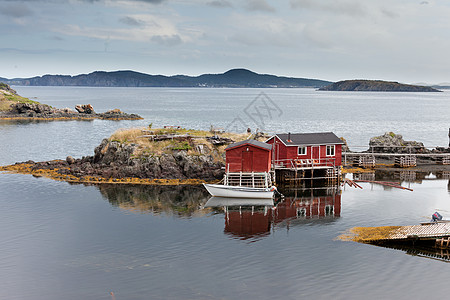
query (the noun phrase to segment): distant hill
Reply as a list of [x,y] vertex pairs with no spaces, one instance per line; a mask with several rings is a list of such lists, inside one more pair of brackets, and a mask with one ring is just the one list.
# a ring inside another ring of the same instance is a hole
[[423,86],[402,84],[397,82],[392,82],[376,80],[346,80],[344,81],[340,81],[320,88],[319,90],[324,91],[364,91],[387,92],[440,92],[440,91],[431,87]]
[[273,75],[259,74],[253,72],[245,69],[234,69],[221,74],[205,74],[198,76],[194,76],[178,75],[174,76],[152,75],[131,71],[121,71],[109,72],[97,71],[92,73],[73,76],[67,75],[47,75],[30,78],[24,78],[8,79],[0,78],[0,81],[11,85],[32,86],[86,86],[109,87],[237,87],[260,88],[284,88],[309,87],[318,88],[329,84],[332,82],[322,80],[301,78],[281,77]]
[[322,80],[301,78],[283,77],[265,74],[260,74],[244,69],[233,69],[221,74],[205,74],[195,77],[179,75],[174,77],[185,80],[192,83],[197,86],[220,87],[238,87],[261,88],[275,88],[304,87],[312,87],[316,88],[328,85],[332,82]]

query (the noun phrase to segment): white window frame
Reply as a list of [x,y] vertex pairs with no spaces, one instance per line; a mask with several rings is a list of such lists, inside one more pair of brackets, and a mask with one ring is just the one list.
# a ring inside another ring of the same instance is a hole
[[[303,146],[299,146],[298,149],[298,156],[308,155],[307,154],[307,147],[305,146],[301,147]],[[304,153],[300,153],[301,148],[302,149],[304,149]]]
[[[335,145],[327,145],[326,148],[326,156],[335,156]],[[331,152],[332,152],[332,154],[328,154]]]

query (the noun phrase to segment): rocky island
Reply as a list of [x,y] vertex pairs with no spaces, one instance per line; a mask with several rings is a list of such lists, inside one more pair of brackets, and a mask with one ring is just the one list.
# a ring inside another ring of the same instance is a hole
[[133,129],[119,130],[110,137],[102,141],[100,145],[95,148],[94,155],[76,159],[70,156],[63,160],[57,160],[42,162],[29,161],[8,166],[0,167],[0,171],[9,171],[14,173],[31,174],[35,176],[42,176],[62,181],[82,183],[117,183],[162,185],[195,184],[220,180],[223,176],[225,163],[225,148],[228,144],[246,139],[249,134],[213,133],[207,131],[189,130],[178,128],[164,128],[160,129],[142,128]]
[[403,83],[385,81],[377,80],[344,80],[346,81],[341,81],[319,88],[319,91],[360,91],[383,92],[440,92],[440,91],[431,87],[414,85],[402,84]]
[[74,110],[67,108],[62,109],[54,108],[48,105],[37,102],[21,96],[7,84],[0,83],[0,120],[44,120],[48,121],[59,120],[91,120],[95,119],[114,120],[138,120],[143,118],[136,114],[128,114],[123,112],[118,109],[114,109],[103,113],[96,113],[91,104],[77,105]]

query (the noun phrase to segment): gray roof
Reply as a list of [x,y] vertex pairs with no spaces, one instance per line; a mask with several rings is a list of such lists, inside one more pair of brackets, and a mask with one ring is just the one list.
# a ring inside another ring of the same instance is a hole
[[290,142],[288,139],[289,134],[276,134],[287,146],[308,145],[314,145],[337,144],[344,144],[344,142],[340,139],[332,132],[325,132],[321,133],[290,133]]
[[272,145],[266,143],[251,139],[247,139],[249,140],[246,140],[238,142],[229,145],[224,149],[226,150],[240,146],[245,144],[249,144],[254,146],[270,150],[272,149]]

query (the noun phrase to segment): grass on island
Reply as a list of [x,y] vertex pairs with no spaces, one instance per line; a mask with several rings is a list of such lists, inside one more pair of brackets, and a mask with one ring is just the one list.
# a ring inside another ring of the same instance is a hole
[[[189,155],[197,155],[198,153],[197,146],[202,145],[205,153],[209,153],[219,160],[224,160],[220,156],[220,154],[225,152],[226,145],[214,146],[205,138],[214,134],[208,131],[185,129],[184,128],[178,129],[167,129],[157,128],[153,129],[149,128],[133,128],[131,129],[119,129],[108,139],[111,141],[116,141],[122,143],[133,143],[139,146],[134,156],[140,157],[145,156],[160,155],[164,153],[170,153],[177,150],[186,150]],[[167,135],[165,134],[188,135],[192,138],[188,140],[175,140],[152,141],[148,138],[148,135]],[[251,134],[245,133],[242,134],[226,132],[217,134],[219,137],[231,139],[236,142],[244,140],[248,138]]]
[[39,102],[34,101],[24,97],[18,95],[12,92],[8,91],[9,87],[9,86],[3,83],[0,83],[0,112],[3,111],[7,111],[11,110],[11,105],[17,103],[34,103],[39,104]]

